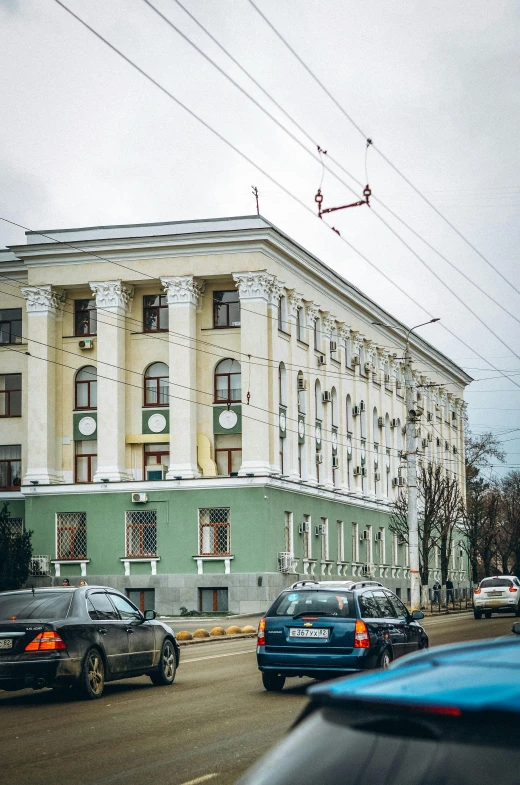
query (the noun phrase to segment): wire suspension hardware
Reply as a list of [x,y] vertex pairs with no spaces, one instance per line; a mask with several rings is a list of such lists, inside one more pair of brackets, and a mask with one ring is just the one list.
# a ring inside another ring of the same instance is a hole
[[[353,207],[365,205],[370,206],[369,200],[372,192],[368,183],[368,178],[367,159],[368,149],[372,144],[372,140],[368,137],[366,141],[365,162],[365,173],[367,183],[363,191],[363,199],[353,203],[336,207],[322,208],[322,205],[324,197],[321,191],[325,168],[322,156],[326,155],[327,151],[322,149],[318,144],[317,148],[322,164],[322,174],[320,184],[315,197],[315,201],[318,206],[318,216],[321,220],[322,215]],[[340,232],[334,227],[331,227],[339,236]]]

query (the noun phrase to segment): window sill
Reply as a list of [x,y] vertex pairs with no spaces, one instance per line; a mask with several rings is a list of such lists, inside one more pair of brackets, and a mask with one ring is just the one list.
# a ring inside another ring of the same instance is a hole
[[125,572],[125,576],[130,576],[130,565],[133,563],[149,563],[151,568],[151,575],[157,575],[157,562],[160,561],[160,557],[155,556],[153,557],[120,557],[120,561],[124,564]]
[[86,566],[90,561],[90,559],[87,558],[83,559],[51,559],[51,563],[55,566],[55,576],[59,578],[61,573],[61,565],[65,565],[70,564],[77,565],[79,564],[81,568],[81,578],[86,577]]
[[210,331],[214,330],[218,331],[227,330],[236,330],[240,329],[241,325],[237,325],[233,326],[229,325],[229,326],[203,328],[201,328],[201,331]]
[[132,332],[129,334],[134,335],[154,335],[158,333],[165,334],[166,334],[170,331],[167,329],[159,329],[157,330],[147,330]]
[[280,328],[278,328],[278,335],[283,338],[287,340],[289,340],[291,336],[292,335],[288,332]]
[[341,367],[341,365],[340,361],[336,359],[331,356],[330,358],[332,365],[333,365],[339,368]]
[[297,339],[297,344],[304,348],[308,350],[309,346],[310,345],[306,342],[301,340],[302,339]]
[[7,415],[0,415],[0,419],[6,419],[21,418],[22,416],[21,414],[15,415],[17,414],[9,414]]
[[204,575],[204,562],[220,561],[224,561],[224,574],[230,574],[231,570],[231,566],[230,562],[235,557],[232,555],[200,555],[191,557],[197,562],[197,571],[198,575]]

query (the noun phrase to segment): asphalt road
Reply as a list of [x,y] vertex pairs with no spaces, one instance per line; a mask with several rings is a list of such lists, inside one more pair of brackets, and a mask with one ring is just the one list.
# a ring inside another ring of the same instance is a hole
[[[229,785],[282,735],[306,704],[305,691],[311,680],[289,680],[282,694],[264,692],[256,665],[254,640],[243,639],[181,648],[182,661],[173,687],[153,687],[146,677],[107,685],[104,699],[92,702],[78,702],[57,698],[51,690],[0,693],[0,763],[3,782],[13,785],[48,785],[53,782],[69,785],[194,785],[207,782],[213,785]],[[510,616],[475,621],[471,613],[425,619],[432,646],[453,642],[499,636],[510,631],[514,619]]]

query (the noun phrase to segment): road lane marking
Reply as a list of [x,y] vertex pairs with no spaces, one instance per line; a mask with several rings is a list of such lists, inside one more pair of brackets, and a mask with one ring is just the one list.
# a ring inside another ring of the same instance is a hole
[[[253,653],[256,651],[256,647],[255,649],[248,650],[217,655],[213,655],[202,657],[186,660],[182,659],[180,664],[185,664],[191,662],[195,662],[203,660],[233,656],[244,654]],[[182,785],[188,785],[187,784]]]
[[195,779],[190,780],[183,783],[180,785],[199,785],[199,784],[207,781],[214,778],[214,777],[218,776],[218,773],[212,773],[210,774],[204,775]]

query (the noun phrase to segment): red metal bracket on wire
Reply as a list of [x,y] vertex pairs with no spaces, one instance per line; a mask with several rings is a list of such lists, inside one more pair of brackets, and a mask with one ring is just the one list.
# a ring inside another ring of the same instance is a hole
[[322,215],[334,212],[339,210],[346,209],[353,207],[365,205],[370,206],[369,199],[372,193],[368,184],[364,187],[363,193],[364,199],[350,204],[336,207],[322,208],[323,196],[319,188],[314,199],[318,206],[318,217],[322,219]]

